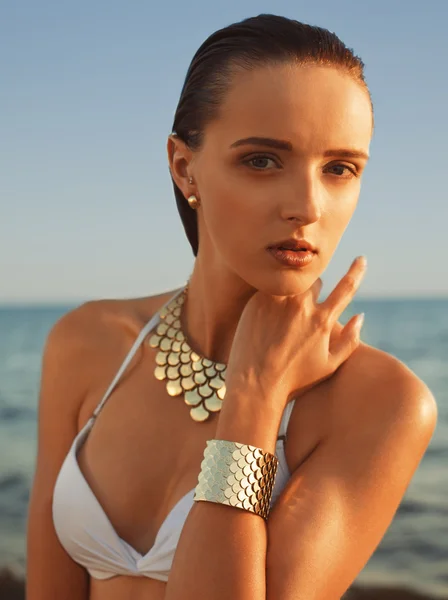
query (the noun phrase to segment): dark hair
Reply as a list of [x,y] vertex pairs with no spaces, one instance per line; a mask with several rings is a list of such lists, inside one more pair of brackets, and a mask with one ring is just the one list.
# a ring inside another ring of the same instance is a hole
[[[220,107],[236,68],[249,70],[268,64],[294,62],[298,64],[315,64],[336,67],[346,72],[356,81],[364,86],[372,103],[367,85],[364,78],[364,63],[335,34],[323,28],[306,24],[280,16],[265,14],[261,14],[218,30],[207,38],[196,52],[189,66],[176,111],[172,131],[193,150],[199,149],[202,143],[205,126],[218,116]],[[195,256],[197,256],[199,242],[196,211],[190,207],[183,194],[173,180],[174,191],[178,210],[187,236]]]

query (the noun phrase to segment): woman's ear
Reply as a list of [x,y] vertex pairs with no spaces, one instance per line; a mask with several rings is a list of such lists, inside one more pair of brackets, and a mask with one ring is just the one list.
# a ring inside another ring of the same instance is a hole
[[170,173],[177,186],[182,192],[185,198],[187,198],[193,193],[189,178],[192,174],[188,172],[193,155],[192,151],[188,147],[176,134],[170,134],[167,141],[167,149]]

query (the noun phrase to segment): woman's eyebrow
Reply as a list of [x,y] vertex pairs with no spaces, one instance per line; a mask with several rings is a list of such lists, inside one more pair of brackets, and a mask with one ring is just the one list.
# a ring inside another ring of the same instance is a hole
[[[287,141],[273,138],[257,137],[249,137],[247,138],[240,139],[231,144],[231,148],[238,147],[244,145],[251,145],[266,146],[282,150],[292,151],[293,148],[291,143]],[[327,150],[322,154],[326,157],[333,156],[337,156],[349,158],[361,158],[367,160],[369,159],[369,155],[362,150],[341,148],[342,149],[331,149]]]
[[331,156],[335,156],[335,155],[344,157],[349,158],[359,158],[367,160],[369,159],[369,154],[368,154],[362,150],[354,149],[348,149],[343,148],[339,149],[335,149],[327,150],[322,154],[326,157]]
[[243,145],[251,145],[268,146],[277,149],[292,151],[292,144],[286,141],[272,138],[258,137],[249,137],[238,140],[230,145],[231,148],[237,147]]

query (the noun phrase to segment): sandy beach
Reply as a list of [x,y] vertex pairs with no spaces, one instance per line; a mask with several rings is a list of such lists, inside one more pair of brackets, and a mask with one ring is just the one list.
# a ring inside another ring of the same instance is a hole
[[[353,587],[345,594],[341,600],[448,600],[448,598],[444,599],[436,598],[420,594],[409,589],[388,587]],[[25,588],[23,579],[17,576],[11,571],[6,568],[0,571],[0,600],[25,600]]]

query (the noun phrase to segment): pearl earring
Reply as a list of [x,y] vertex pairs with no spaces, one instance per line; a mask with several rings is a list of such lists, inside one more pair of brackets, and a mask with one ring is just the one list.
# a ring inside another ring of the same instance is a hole
[[[196,196],[191,194],[187,200],[189,204],[189,205],[192,209],[196,209],[196,208],[199,204],[199,202]],[[189,183],[192,184],[193,184],[193,179],[190,175],[189,179]]]
[[195,195],[191,195],[187,200],[189,204],[189,205],[192,209],[196,209],[196,208],[199,204],[199,202],[196,196]]

